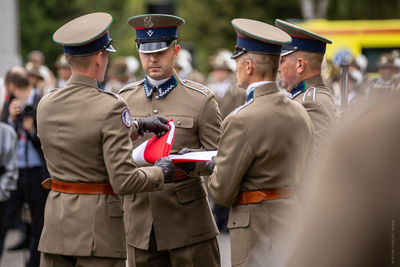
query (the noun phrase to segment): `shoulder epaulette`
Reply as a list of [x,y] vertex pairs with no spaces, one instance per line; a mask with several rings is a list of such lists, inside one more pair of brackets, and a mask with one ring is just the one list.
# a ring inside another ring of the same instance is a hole
[[108,94],[113,96],[119,100],[123,100],[120,96],[112,92],[102,91],[104,90],[99,90],[100,92]]
[[251,99],[250,101],[245,104],[241,106],[240,106],[233,111],[232,113],[236,115],[238,112],[252,103],[253,103],[254,99]]
[[118,94],[119,94],[124,91],[131,89],[133,89],[138,86],[142,85],[145,81],[145,79],[142,79],[142,80],[131,83],[126,85],[122,88],[119,90]]
[[315,101],[316,99],[316,87],[312,87],[308,88],[305,92],[303,96],[303,101]]
[[211,92],[207,87],[199,83],[190,80],[182,79],[184,80],[180,80],[181,84],[188,88],[199,92],[205,95],[206,96],[208,96]]

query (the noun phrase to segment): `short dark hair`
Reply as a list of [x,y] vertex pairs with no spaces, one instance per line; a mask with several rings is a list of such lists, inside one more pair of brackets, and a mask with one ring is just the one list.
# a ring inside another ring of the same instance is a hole
[[76,69],[87,68],[90,66],[92,58],[96,53],[95,54],[85,55],[73,55],[65,54],[65,59],[72,69]]
[[20,69],[17,70],[15,67],[13,67],[9,69],[5,75],[5,84],[10,85],[8,84],[13,83],[16,87],[21,89],[29,87],[30,82],[26,71],[20,71]]
[[255,53],[245,53],[239,58],[243,63],[247,60],[251,60],[256,67],[257,74],[261,76],[262,77],[270,76],[272,77],[276,77],[278,71],[279,65],[280,55]]

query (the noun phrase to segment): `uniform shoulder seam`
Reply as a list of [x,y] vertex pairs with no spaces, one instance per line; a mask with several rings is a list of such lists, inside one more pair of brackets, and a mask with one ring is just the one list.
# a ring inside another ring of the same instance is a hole
[[112,92],[110,92],[99,90],[100,92],[113,96],[119,100],[119,101],[122,100],[123,100],[120,96]]
[[122,93],[124,91],[128,90],[133,89],[138,86],[139,86],[145,82],[145,79],[142,79],[142,80],[131,83],[126,85],[119,90],[118,94]]
[[243,109],[252,103],[253,103],[254,99],[251,99],[250,101],[241,106],[240,106],[233,111],[233,115],[234,114],[236,115],[239,111]]
[[[194,90],[207,96],[211,93],[210,89],[205,86],[201,84],[190,80],[184,79],[179,81],[181,82],[181,84],[186,87],[190,89]],[[196,88],[197,87],[199,88]]]

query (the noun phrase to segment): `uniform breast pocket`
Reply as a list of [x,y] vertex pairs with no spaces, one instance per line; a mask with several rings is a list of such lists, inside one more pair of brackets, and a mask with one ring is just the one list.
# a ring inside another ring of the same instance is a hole
[[125,235],[123,217],[122,200],[116,195],[108,195],[107,198],[108,213],[110,218],[109,221],[109,225],[108,229],[109,233],[109,245],[112,250],[118,252],[126,252],[125,244],[124,239],[125,241]]
[[182,217],[186,233],[190,236],[195,236],[205,234],[215,230],[215,225],[207,198],[207,194],[204,183],[203,181],[184,186],[176,189],[176,194],[178,199],[180,203]]
[[171,115],[167,115],[167,119],[172,119],[176,127],[175,132],[175,146],[179,146],[180,148],[183,146],[189,146],[194,144],[198,138],[196,131],[194,127],[195,121],[194,117],[186,116]]
[[171,115],[167,115],[167,118],[169,118],[173,120],[176,127],[177,128],[189,129],[193,128],[194,124],[194,118],[189,116],[183,116]]
[[250,248],[251,244],[250,242],[251,238],[250,219],[250,213],[248,212],[231,211],[229,216],[228,227],[230,231],[231,252],[232,266],[240,265],[248,260],[250,256]]

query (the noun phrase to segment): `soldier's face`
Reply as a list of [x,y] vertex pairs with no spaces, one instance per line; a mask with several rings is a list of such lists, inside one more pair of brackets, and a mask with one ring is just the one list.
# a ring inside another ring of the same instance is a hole
[[280,65],[278,70],[282,83],[282,87],[287,90],[285,91],[291,92],[296,85],[297,83],[296,59],[293,55],[294,53],[288,55],[281,57]]
[[158,52],[154,53],[139,53],[143,69],[148,76],[153,79],[157,80],[161,80],[170,77],[173,73],[174,61],[179,53],[180,47],[179,45],[173,45],[173,46],[163,51]]

